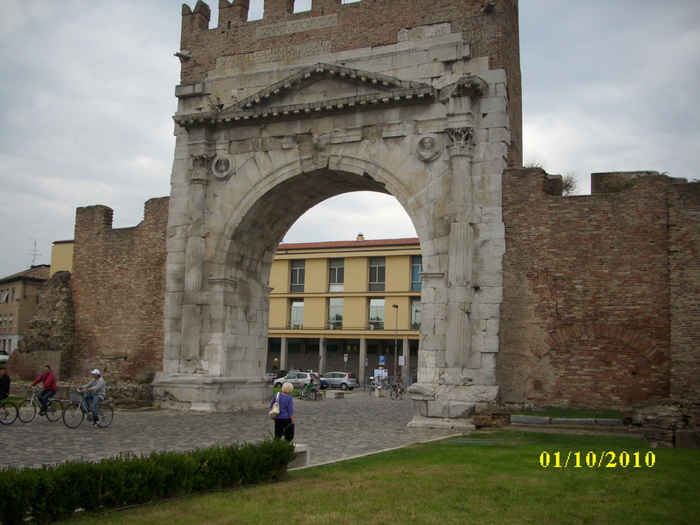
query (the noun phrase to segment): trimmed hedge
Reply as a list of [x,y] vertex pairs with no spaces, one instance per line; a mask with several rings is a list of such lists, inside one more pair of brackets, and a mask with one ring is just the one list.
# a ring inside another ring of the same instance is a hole
[[149,455],[121,455],[93,463],[75,461],[34,469],[21,469],[9,468],[0,470],[0,523],[11,525],[23,523],[46,523],[71,517],[79,508],[90,512],[152,502],[172,497],[210,490],[225,489],[277,480],[285,475],[287,465],[295,456],[293,445],[285,440],[267,439],[257,444],[247,443],[215,446],[183,453],[173,452],[154,452]]

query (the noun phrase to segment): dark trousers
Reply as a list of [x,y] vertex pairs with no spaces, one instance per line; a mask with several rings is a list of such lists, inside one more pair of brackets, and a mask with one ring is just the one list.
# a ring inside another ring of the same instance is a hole
[[46,413],[48,403],[50,398],[56,394],[56,391],[52,390],[42,390],[38,397],[41,403],[41,411]]
[[288,425],[292,423],[291,419],[275,419],[275,439],[280,439],[284,437],[288,441],[292,441],[293,437],[293,431],[290,436],[290,432],[285,433],[285,429]]

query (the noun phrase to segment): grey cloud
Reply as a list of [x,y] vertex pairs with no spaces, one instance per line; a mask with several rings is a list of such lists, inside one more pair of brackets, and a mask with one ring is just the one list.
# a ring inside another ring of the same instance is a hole
[[[49,262],[52,241],[72,238],[75,207],[102,204],[113,207],[115,227],[133,226],[142,220],[144,201],[168,194],[174,144],[172,116],[177,106],[173,88],[179,83],[179,61],[171,55],[179,49],[181,0],[51,1],[4,0],[0,28],[0,186],[4,199],[0,211],[0,235],[0,277],[26,268],[32,238],[37,240],[42,262]],[[590,172],[635,169],[663,170],[677,177],[698,178],[696,166],[700,164],[700,109],[695,100],[700,77],[700,3],[689,0],[632,0],[568,2],[557,0],[528,0],[520,3],[525,155],[533,151],[547,160],[550,173],[577,172],[587,186]],[[403,209],[391,197],[350,194],[320,204],[301,218],[284,237],[287,242],[351,239],[361,230],[368,238],[415,236],[415,232]],[[262,16],[261,0],[251,0],[251,18]],[[214,21],[218,4],[210,0]]]

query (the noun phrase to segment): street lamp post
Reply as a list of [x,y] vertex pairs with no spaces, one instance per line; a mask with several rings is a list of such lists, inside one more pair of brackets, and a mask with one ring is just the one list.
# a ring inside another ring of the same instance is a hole
[[398,376],[397,375],[397,363],[398,341],[398,305],[394,303],[392,306],[395,310],[395,333],[394,356],[394,377]]

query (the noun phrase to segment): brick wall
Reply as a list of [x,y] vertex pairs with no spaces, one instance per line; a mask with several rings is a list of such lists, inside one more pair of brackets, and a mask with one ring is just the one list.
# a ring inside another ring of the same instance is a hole
[[[700,181],[689,184],[675,184],[670,187],[669,194],[669,256],[671,276],[671,302],[672,326],[671,345],[673,349],[671,364],[672,377],[671,384],[671,396],[675,399],[682,399],[700,406],[700,211]],[[700,426],[700,410],[696,417]]]
[[24,335],[11,359],[13,379],[34,380],[42,371],[46,364],[52,367],[59,381],[64,377],[70,377],[75,335],[74,328],[74,313],[70,282],[70,273],[63,271],[56,273],[40,287],[38,307],[26,329]]
[[[279,63],[286,64],[285,55],[294,60],[295,49],[302,54],[305,47],[323,45],[327,53],[395,44],[400,30],[421,26],[450,22],[453,32],[461,31],[471,46],[471,57],[488,57],[490,69],[505,69],[508,81],[510,130],[512,142],[509,157],[509,165],[521,165],[521,94],[518,11],[516,0],[499,0],[491,12],[483,12],[484,0],[367,0],[343,5],[337,0],[314,0],[311,12],[292,13],[294,1],[290,0],[265,0],[264,19],[246,23],[248,2],[219,2],[219,15],[216,27],[210,28],[210,9],[204,2],[197,2],[194,10],[183,4],[182,15],[181,50],[187,52],[191,58],[182,61],[181,80],[183,84],[201,82],[214,67],[217,58],[236,55],[249,56],[251,66],[265,54],[278,55]],[[292,28],[281,24],[295,22],[296,26]]]
[[[504,401],[533,401],[548,405],[621,406],[650,403],[669,397],[671,386],[685,397],[698,393],[698,308],[697,293],[688,294],[689,287],[698,286],[697,191],[689,196],[688,185],[655,173],[594,174],[591,196],[564,197],[552,194],[548,176],[539,169],[506,170],[503,181],[503,209],[506,234],[505,279],[498,375]],[[678,256],[668,258],[678,244]]]
[[163,346],[163,310],[165,286],[165,238],[167,226],[168,197],[148,200],[145,206],[144,220],[134,228],[112,229],[112,210],[104,205],[79,208],[76,213],[74,258],[72,284],[75,313],[76,346],[72,364],[72,376],[85,378],[92,368],[100,368],[109,382],[123,381],[150,382],[152,374],[162,368]]

